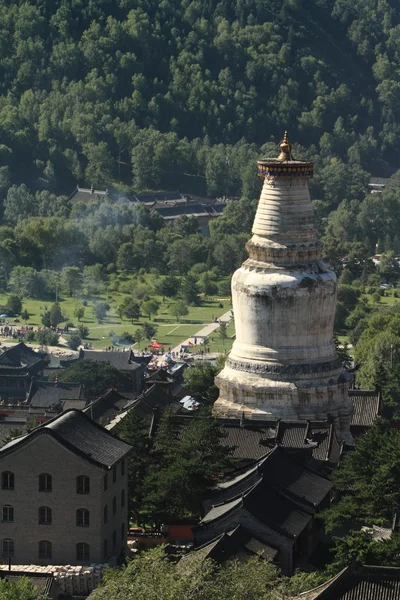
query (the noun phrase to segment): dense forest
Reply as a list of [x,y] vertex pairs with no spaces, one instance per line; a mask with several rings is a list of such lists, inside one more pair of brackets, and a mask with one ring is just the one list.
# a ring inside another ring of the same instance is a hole
[[[396,171],[400,155],[400,82],[400,17],[394,0],[219,0],[90,0],[1,0],[0,49],[0,188],[4,197],[10,184],[27,184],[32,190],[47,189],[62,195],[72,190],[76,182],[104,186],[117,181],[139,188],[175,188],[212,194],[254,195],[254,158],[280,138],[287,127],[309,155],[315,155],[318,164],[315,197],[336,204],[345,197],[350,201],[367,174],[386,175]],[[344,178],[334,196],[329,179]]]

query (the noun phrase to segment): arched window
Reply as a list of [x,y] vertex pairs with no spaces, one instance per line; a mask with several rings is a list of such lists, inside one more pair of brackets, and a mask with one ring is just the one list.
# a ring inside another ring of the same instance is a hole
[[116,512],[117,504],[116,498],[114,495],[113,502],[113,514],[115,517]]
[[52,509],[48,507],[40,507],[39,510],[39,524],[48,525],[52,524]]
[[14,555],[14,541],[11,539],[3,539],[2,542],[2,556],[5,557],[13,557]]
[[108,507],[106,504],[104,507],[104,524],[106,524],[108,520]]
[[123,508],[125,505],[125,490],[122,490],[121,493],[121,507]]
[[14,473],[13,473],[9,471],[5,471],[3,472],[2,473],[1,483],[2,485],[2,489],[7,490],[13,490],[14,488]]
[[90,548],[89,544],[83,542],[76,544],[76,559],[79,561],[88,561],[90,558]]
[[76,525],[79,526],[86,527],[90,525],[90,515],[89,510],[83,508],[76,510]]
[[114,529],[112,537],[113,550],[115,550],[116,546],[116,532]]
[[121,464],[121,475],[124,476],[125,474],[125,459],[122,459]]
[[43,473],[39,475],[39,491],[42,492],[48,492],[52,491],[52,476],[47,473]]
[[117,469],[115,465],[113,468],[112,474],[113,472],[113,483],[115,483],[117,478]]
[[106,560],[108,556],[108,543],[107,539],[104,539],[104,545],[103,549],[104,555],[104,560]]
[[2,522],[6,522],[5,523],[14,521],[14,510],[13,506],[9,505],[4,505],[2,508]]
[[44,559],[48,559],[52,557],[52,545],[51,541],[43,540],[39,542],[39,558]]
[[124,543],[126,536],[125,523],[122,523],[121,526],[121,542]]
[[107,472],[104,476],[104,490],[105,492],[108,488],[108,476]]
[[77,493],[82,494],[88,494],[90,491],[90,478],[84,475],[81,475],[76,478],[76,489]]

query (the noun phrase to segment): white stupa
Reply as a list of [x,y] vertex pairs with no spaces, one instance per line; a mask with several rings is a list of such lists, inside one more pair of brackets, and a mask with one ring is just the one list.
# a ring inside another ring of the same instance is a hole
[[265,179],[252,230],[253,236],[246,246],[249,257],[232,277],[232,292],[236,337],[225,367],[215,380],[220,392],[214,407],[214,414],[227,418],[305,420],[326,420],[333,417],[338,438],[352,444],[349,426],[353,406],[348,397],[349,376],[343,370],[333,342],[333,328],[336,304],[337,281],[334,272],[327,268],[321,257],[321,245],[317,239],[307,181],[313,174],[313,163],[293,159],[287,133],[285,133],[279,158],[258,161],[259,175]]

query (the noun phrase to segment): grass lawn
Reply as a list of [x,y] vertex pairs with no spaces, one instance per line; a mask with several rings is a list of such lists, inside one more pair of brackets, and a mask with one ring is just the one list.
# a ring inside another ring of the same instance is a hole
[[[103,348],[111,344],[110,332],[120,335],[125,332],[133,334],[138,327],[145,322],[151,321],[147,315],[143,315],[133,323],[125,318],[121,320],[116,311],[123,298],[129,295],[128,284],[133,286],[135,281],[130,281],[128,277],[122,277],[124,281],[123,294],[119,291],[109,291],[96,297],[84,296],[80,298],[58,298],[62,312],[66,317],[66,321],[72,322],[75,326],[79,325],[74,313],[76,307],[81,305],[83,300],[86,304],[84,316],[80,322],[89,329],[89,336],[85,341],[91,343],[94,348]],[[230,299],[218,298],[204,298],[200,306],[188,306],[188,314],[182,318],[199,321],[197,324],[179,325],[175,316],[171,315],[171,309],[175,301],[153,294],[154,276],[150,274],[141,278],[140,285],[148,285],[149,293],[161,304],[156,315],[152,315],[151,320],[158,328],[156,338],[167,347],[175,347],[201,329],[203,324],[207,324],[231,309]],[[26,298],[23,301],[23,310],[27,310],[30,315],[27,325],[41,326],[41,315],[52,306],[53,300],[45,301]],[[111,308],[106,317],[101,323],[97,322],[94,315],[93,307],[95,301],[107,301]],[[0,305],[6,306],[8,294],[0,294]],[[154,323],[155,316],[167,319],[167,323]],[[143,349],[147,344],[147,340],[142,340],[140,345]],[[21,324],[24,322],[19,317]],[[8,321],[13,322],[12,317]]]

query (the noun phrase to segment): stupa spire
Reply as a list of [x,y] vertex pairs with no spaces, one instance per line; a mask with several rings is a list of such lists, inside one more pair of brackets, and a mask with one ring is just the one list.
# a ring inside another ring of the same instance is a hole
[[280,143],[281,152],[279,156],[278,155],[278,160],[283,161],[292,161],[293,157],[291,152],[292,148],[292,145],[290,144],[287,131],[284,131],[284,136],[281,142]]

